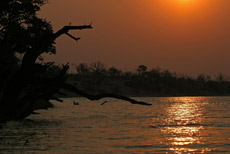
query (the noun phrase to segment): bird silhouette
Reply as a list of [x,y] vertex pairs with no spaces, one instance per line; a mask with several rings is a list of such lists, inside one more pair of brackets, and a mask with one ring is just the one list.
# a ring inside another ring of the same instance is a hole
[[105,102],[101,103],[101,105],[105,105],[103,104],[107,103],[107,101],[103,101]]
[[79,103],[74,101],[73,102],[74,105],[79,105]]

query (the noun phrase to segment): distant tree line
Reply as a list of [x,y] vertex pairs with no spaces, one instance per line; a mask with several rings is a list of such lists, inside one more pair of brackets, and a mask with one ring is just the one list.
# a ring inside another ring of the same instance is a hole
[[[95,94],[103,92],[110,92],[134,96],[221,96],[230,95],[230,83],[222,73],[218,74],[214,80],[209,75],[201,74],[196,77],[190,77],[186,75],[179,75],[175,72],[172,72],[168,70],[163,70],[159,68],[153,68],[149,71],[146,65],[139,65],[135,72],[123,71],[114,67],[106,68],[104,64],[100,62],[94,62],[90,64],[82,63],[73,66],[77,73],[69,74],[69,82],[85,90]],[[55,66],[49,70],[51,72],[59,68]]]

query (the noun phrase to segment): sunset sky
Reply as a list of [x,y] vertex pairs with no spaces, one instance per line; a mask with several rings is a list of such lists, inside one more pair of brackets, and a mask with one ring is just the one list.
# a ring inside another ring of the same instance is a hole
[[73,25],[80,25],[93,23],[93,30],[73,31],[69,33],[82,38],[77,42],[64,35],[56,40],[57,54],[55,55],[46,57],[46,59],[55,61],[59,64],[68,62],[77,64],[82,63],[90,63],[96,61],[102,61],[107,67],[114,66],[123,70],[134,71],[138,65],[143,64],[149,68],[158,67],[176,72],[193,76],[202,73],[209,74],[214,76],[221,72],[230,77],[230,0],[65,0],[49,0],[49,4],[43,6],[39,16],[47,18],[53,25],[55,31],[70,23]]

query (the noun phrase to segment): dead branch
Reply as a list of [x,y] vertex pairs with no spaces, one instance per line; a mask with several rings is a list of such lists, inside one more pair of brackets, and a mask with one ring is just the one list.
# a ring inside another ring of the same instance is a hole
[[65,34],[76,41],[77,41],[81,38],[79,37],[77,38],[72,35],[68,33]]
[[[71,30],[79,30],[88,29],[92,29],[92,24],[88,25],[74,26],[65,26],[61,29],[59,30],[55,33],[51,35],[47,36],[40,41],[40,45],[38,46],[43,46],[43,43],[47,43],[48,40],[55,40],[60,36],[64,34],[68,35],[68,36],[77,41],[78,39],[79,41],[80,37],[75,37],[68,33]],[[22,66],[25,67],[32,66],[35,62],[38,57],[45,51],[41,50],[37,50],[37,49],[32,52],[26,52],[23,58],[22,62]]]
[[145,102],[137,101],[128,97],[115,94],[105,93],[106,94],[93,95],[85,92],[75,87],[74,86],[67,83],[63,83],[61,87],[62,88],[70,91],[75,93],[88,99],[93,101],[94,100],[99,100],[103,98],[108,98],[106,97],[114,98],[127,101],[131,103],[131,104],[146,105],[153,105]]
[[71,30],[79,30],[88,29],[92,29],[92,25],[90,24],[91,25],[87,25],[75,26],[65,26],[61,29],[59,30],[55,33],[53,35],[54,40],[60,36],[64,34],[67,34],[68,36],[68,32]]

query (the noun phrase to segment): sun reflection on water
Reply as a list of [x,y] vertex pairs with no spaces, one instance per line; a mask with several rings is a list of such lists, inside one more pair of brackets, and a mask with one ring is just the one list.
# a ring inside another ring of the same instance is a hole
[[[193,153],[199,150],[195,148],[190,148],[195,144],[202,144],[201,142],[201,138],[200,131],[203,129],[202,122],[204,119],[202,108],[199,103],[196,102],[194,98],[184,97],[180,97],[182,98],[177,98],[177,100],[170,100],[170,102],[174,102],[169,107],[165,109],[166,113],[166,118],[164,122],[164,127],[161,128],[161,131],[164,132],[166,138],[167,138],[168,142],[167,144],[172,146],[169,150],[174,152],[177,153],[189,152]],[[208,149],[202,149],[201,152],[204,151],[208,151]],[[196,98],[196,100],[198,99],[200,98]],[[192,145],[188,147],[188,145]]]

